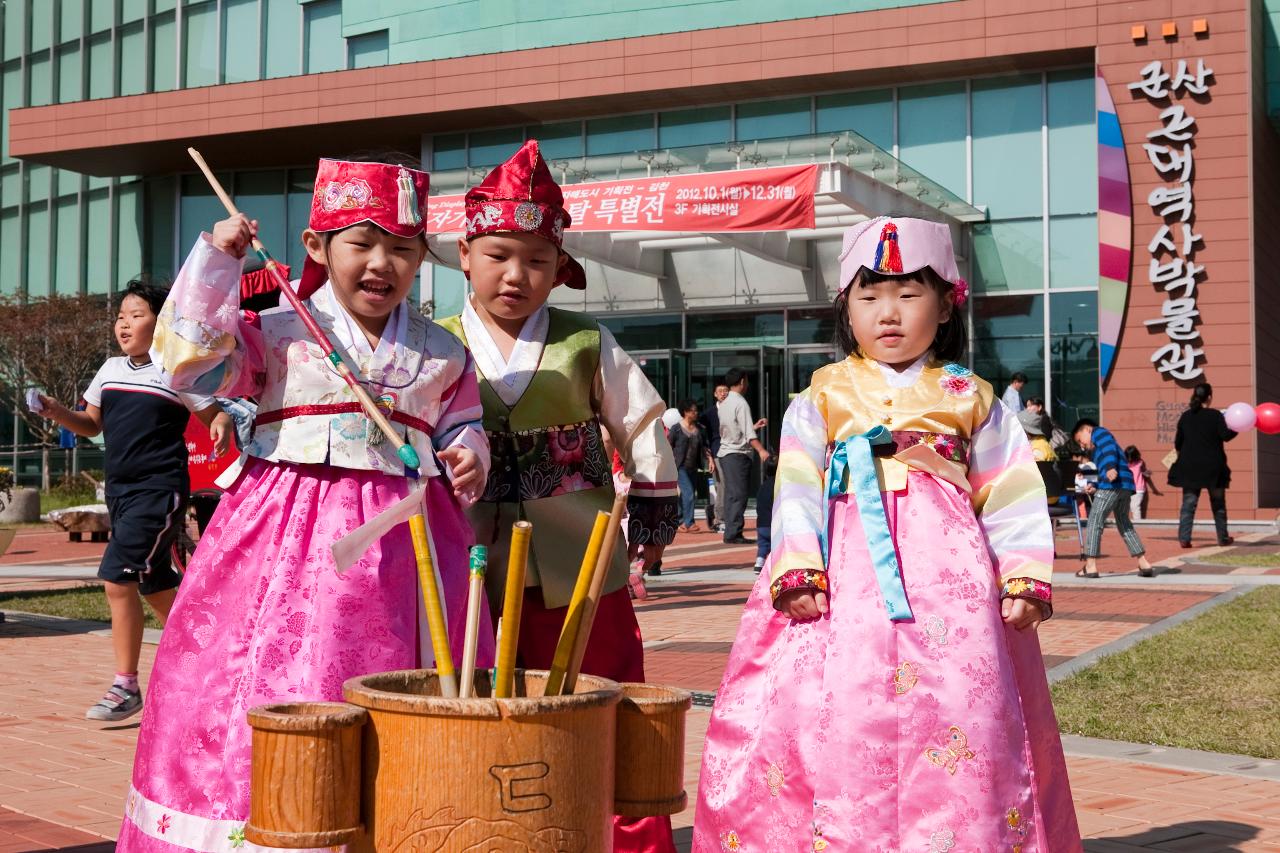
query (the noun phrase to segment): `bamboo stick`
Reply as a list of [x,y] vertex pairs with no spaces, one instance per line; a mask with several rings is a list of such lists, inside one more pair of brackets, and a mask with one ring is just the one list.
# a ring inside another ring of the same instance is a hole
[[530,538],[532,533],[532,524],[526,521],[517,521],[513,526],[504,598],[501,645],[498,651],[496,670],[496,687],[494,693],[495,698],[511,698],[514,687],[514,674],[519,634]]
[[461,698],[471,698],[474,686],[475,667],[484,583],[487,564],[487,547],[480,545],[471,547],[469,566],[469,585],[467,605],[467,613],[462,664],[460,694]]
[[575,641],[566,671],[563,688],[565,694],[573,693],[589,640],[603,586],[609,570],[621,530],[621,520],[626,508],[627,496],[619,493],[615,498],[609,518],[609,525],[598,557],[588,593],[584,600],[579,625],[576,632]]
[[609,526],[610,514],[599,510],[583,558],[546,683],[546,695],[562,695],[565,678],[581,624],[584,606]]

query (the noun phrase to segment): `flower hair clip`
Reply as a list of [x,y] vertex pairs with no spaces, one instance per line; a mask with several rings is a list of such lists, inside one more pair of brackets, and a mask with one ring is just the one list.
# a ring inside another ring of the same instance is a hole
[[962,278],[958,278],[953,286],[953,304],[956,308],[960,308],[967,302],[969,294],[969,287],[967,281]]

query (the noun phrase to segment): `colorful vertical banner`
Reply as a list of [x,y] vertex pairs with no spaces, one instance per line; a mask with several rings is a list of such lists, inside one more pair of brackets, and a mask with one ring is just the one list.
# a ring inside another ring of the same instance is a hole
[[1106,82],[1099,67],[1096,73],[1096,93],[1098,148],[1099,316],[1100,382],[1106,384],[1113,368],[1128,300],[1132,262],[1132,209],[1130,179],[1121,126]]

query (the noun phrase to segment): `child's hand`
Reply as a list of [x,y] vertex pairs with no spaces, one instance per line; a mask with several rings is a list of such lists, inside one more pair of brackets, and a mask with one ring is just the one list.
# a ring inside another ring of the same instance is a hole
[[441,451],[437,454],[440,460],[446,463],[451,471],[455,497],[467,504],[474,503],[478,498],[484,483],[481,473],[478,454],[469,448],[454,446]]
[[1110,468],[1106,473],[1106,477],[1109,482],[1114,482],[1118,476],[1118,471],[1114,468]]
[[1024,599],[1006,598],[1001,601],[1002,616],[1005,623],[1011,625],[1019,630],[1031,629],[1036,630],[1043,618],[1043,612],[1038,603]]
[[829,612],[828,598],[825,592],[819,591],[815,593],[809,590],[801,589],[795,589],[782,593],[775,605],[777,609],[789,618],[796,621],[805,622],[817,619]]
[[221,458],[229,453],[235,431],[233,419],[224,412],[217,415],[210,424],[209,435],[214,444],[213,459]]
[[246,250],[251,243],[253,238],[257,236],[258,226],[258,221],[249,219],[243,214],[238,214],[227,219],[217,222],[213,228],[211,241],[213,246],[223,252],[236,258],[243,258]]
[[37,413],[48,419],[53,419],[54,412],[64,408],[60,402],[53,398],[44,394],[36,394],[42,409]]

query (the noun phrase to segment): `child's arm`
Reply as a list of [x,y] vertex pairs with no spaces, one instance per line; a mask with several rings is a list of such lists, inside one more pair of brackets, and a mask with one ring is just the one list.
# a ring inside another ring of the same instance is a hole
[[215,459],[225,457],[230,451],[235,429],[234,421],[213,398],[194,398],[184,394],[180,397],[188,408],[209,431],[210,438],[214,443],[213,455]]
[[[1001,599],[1019,599],[1037,603],[1046,619],[1051,613],[1051,586],[1053,555],[1053,528],[1047,513],[1046,490],[1026,437],[1017,420],[1005,407],[994,405],[972,437],[968,478],[973,490],[973,500],[979,523],[985,534],[990,555],[1001,582]],[[1029,619],[1027,607],[1005,602],[1002,606],[1006,622],[1017,627],[1032,627],[1039,619]]]
[[661,418],[666,407],[640,368],[618,344],[610,332],[601,326],[600,337],[601,358],[592,389],[593,402],[603,425],[611,436],[631,483],[627,506],[629,551],[633,557],[643,552],[646,568],[652,567],[661,558],[664,547],[674,539],[679,522],[679,505],[676,468],[672,448],[666,437]]
[[775,501],[771,529],[772,550],[769,563],[771,595],[776,609],[792,619],[804,620],[816,618],[826,612],[828,583],[820,536],[825,524],[825,478],[828,430],[822,401],[810,387],[798,395],[788,407],[782,424],[777,471],[775,477]]
[[240,283],[244,250],[256,229],[256,223],[241,215],[215,224],[212,234],[201,234],[183,265],[158,318],[150,355],[173,390],[221,396],[256,396],[262,392],[265,376],[265,358],[260,331],[239,315]]
[[40,400],[44,407],[41,414],[80,436],[91,438],[101,433],[102,429],[101,409],[96,405],[87,405],[84,411],[72,411],[55,399],[42,394]]
[[451,470],[455,495],[466,507],[477,501],[483,492],[490,463],[490,450],[487,436],[483,428],[483,411],[471,353],[466,351],[463,371],[451,388],[447,389],[441,400],[441,415],[432,439],[440,459],[448,464]]

